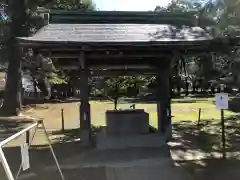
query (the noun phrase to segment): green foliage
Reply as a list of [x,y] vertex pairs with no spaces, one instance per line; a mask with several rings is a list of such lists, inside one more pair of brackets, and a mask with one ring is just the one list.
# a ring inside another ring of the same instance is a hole
[[67,84],[67,78],[63,73],[57,72],[52,72],[48,74],[48,80],[50,84]]
[[39,0],[39,5],[46,8],[50,9],[67,10],[95,10],[95,6],[92,0]]
[[[218,0],[213,6],[208,9],[213,10],[211,11],[215,12],[215,16],[214,16],[217,22],[217,24],[214,28],[216,32],[216,35],[221,36],[226,36],[235,37],[240,35],[240,17],[239,19],[240,11],[240,0]],[[222,63],[221,71],[225,72],[225,77],[229,77],[234,84],[239,86],[240,84],[239,78],[240,76],[239,70],[238,68],[240,63],[239,62],[239,48],[237,47],[231,51],[228,56],[222,57],[218,60]]]
[[177,1],[173,1],[170,3],[169,4],[167,8],[166,7],[167,11],[172,12],[184,12],[197,10],[201,9],[202,5],[207,2],[205,1],[207,0],[175,0]]
[[[42,10],[43,11],[47,11],[49,9],[55,9],[72,10],[76,9],[77,10],[81,9],[84,10],[93,10],[96,8],[95,7],[91,0],[80,1],[78,0],[30,0],[32,1],[27,1],[26,7],[25,26],[25,30],[28,36],[29,35],[34,33],[44,25],[44,21],[40,15]],[[59,84],[66,83],[66,78],[64,74],[55,68],[51,59],[46,57],[44,57],[40,54],[38,54],[36,58],[35,56],[34,58],[33,53],[30,49],[26,54],[25,60],[23,62],[23,67],[26,69],[30,70],[32,75],[36,77],[40,77],[43,78],[48,77],[49,82],[52,84]],[[41,6],[43,8],[38,8]]]
[[5,63],[7,61],[7,57],[6,44],[9,37],[9,21],[10,23],[9,19],[1,19],[0,22],[0,63]]
[[148,79],[148,77],[138,76],[120,76],[118,77],[106,78],[104,79],[104,83],[102,87],[102,93],[103,91],[105,95],[113,98],[117,96],[117,97],[122,96],[137,96],[138,94],[138,90],[140,87],[147,86],[149,82]]
[[216,0],[214,1],[209,1],[206,5],[202,10],[202,16],[211,19],[216,22],[215,23],[213,27],[215,32],[216,37],[217,36],[224,36],[228,35],[233,36],[237,34],[235,33],[239,34],[238,32],[240,20],[239,16],[240,14],[240,1],[238,0]]
[[[158,7],[154,10],[160,11],[177,12],[181,12],[196,11],[196,14],[199,18],[199,25],[202,25],[205,29],[206,25],[212,29],[211,33],[216,37],[230,36],[232,37],[239,36],[240,32],[240,17],[239,19],[240,11],[240,0],[214,0],[205,1],[181,0],[171,1],[167,8]],[[172,69],[172,81],[175,84],[182,84],[178,82],[186,76],[192,81],[199,79],[204,79],[205,84],[212,80],[219,80],[224,78],[229,80],[231,77],[235,79],[240,79],[239,67],[239,57],[238,48],[234,49],[231,53],[229,49],[229,54],[217,54],[214,56],[208,55],[194,56],[188,57],[190,56],[184,56],[181,63],[181,58],[173,62]],[[238,81],[234,81],[240,84],[240,80]],[[184,70],[184,66],[185,68],[185,73]]]

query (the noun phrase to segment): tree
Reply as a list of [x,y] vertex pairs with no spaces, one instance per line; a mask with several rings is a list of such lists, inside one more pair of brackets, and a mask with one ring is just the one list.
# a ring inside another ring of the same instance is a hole
[[173,12],[183,12],[192,11],[197,10],[195,11],[199,10],[206,1],[207,0],[174,0],[170,2],[166,9],[168,10],[166,11]]
[[149,83],[148,79],[142,76],[119,76],[117,77],[99,77],[91,78],[90,85],[92,86],[99,92],[104,96],[113,101],[114,105],[114,109],[117,109],[118,101],[120,97],[136,97],[138,94],[140,87],[147,86],[147,83]]
[[4,115],[17,115],[19,111],[20,108],[21,110],[21,49],[20,49],[16,40],[16,37],[26,36],[25,24],[26,14],[26,7],[24,2],[26,1],[22,0],[18,0],[18,1],[13,0],[9,0],[9,13],[11,18],[11,22],[9,26],[10,35],[11,35],[7,43],[7,47],[8,59],[9,63],[8,68],[8,73],[6,85],[5,96],[3,105],[1,109],[1,113]]
[[[203,16],[208,16],[206,17],[211,18],[215,21],[215,25],[213,27],[215,37],[216,36],[225,37],[229,37],[234,38],[240,34],[239,27],[240,29],[240,17],[239,19],[240,11],[240,0],[217,0],[215,1],[210,1],[207,6],[203,9]],[[240,74],[237,68],[240,64],[239,57],[239,49],[240,48],[236,47],[232,49],[229,49],[229,54],[224,56],[219,56],[215,59],[215,63],[222,69],[220,70],[224,73],[220,73],[220,75],[225,77],[226,83],[229,84],[233,85],[233,82],[238,85],[239,88],[240,84],[238,80],[240,75]],[[218,80],[222,83],[223,83],[221,76]]]
[[21,80],[21,60],[23,53],[17,42],[16,37],[28,36],[32,33],[36,32],[36,31],[41,25],[41,18],[35,15],[36,14],[36,10],[39,5],[42,5],[48,8],[67,9],[75,8],[75,4],[77,9],[86,8],[84,9],[89,9],[93,10],[94,7],[90,0],[76,2],[75,0],[33,0],[29,1],[23,0],[8,0],[8,5],[9,13],[11,21],[9,25],[9,38],[5,41],[7,42],[8,70],[7,81],[5,91],[4,103],[1,109],[1,114],[6,116],[17,115],[21,107],[21,99],[22,101],[21,92],[22,87]]
[[[156,10],[159,11],[176,12],[180,12],[184,13],[190,11],[196,11],[196,17],[198,21],[197,25],[202,27],[205,29],[215,37],[221,37],[228,36],[233,37],[239,34],[240,32],[238,31],[240,22],[239,16],[240,10],[240,0],[211,0],[207,1],[203,0],[202,1],[184,0],[177,0],[172,2],[165,8],[157,7]],[[181,80],[183,75],[186,76],[186,74],[190,80],[191,78],[192,84],[197,80],[202,79],[201,82],[202,85],[207,87],[209,82],[210,81],[223,78],[229,76],[230,72],[232,72],[233,76],[239,77],[235,67],[231,69],[233,63],[237,68],[238,66],[236,65],[239,61],[232,62],[234,58],[233,57],[236,50],[232,50],[234,51],[229,52],[229,55],[222,55],[216,54],[214,59],[211,55],[196,56],[188,57],[183,57],[183,63],[180,62],[181,58],[177,61],[174,62],[172,77],[172,82],[179,84],[180,80]],[[181,73],[183,67],[185,67],[187,73]],[[237,54],[234,56],[238,56]]]
[[4,9],[5,10],[1,12],[1,16],[2,18],[0,20],[0,61],[2,64],[6,62],[6,54],[7,56],[6,49],[7,49],[6,46],[6,40],[8,39],[9,35],[9,18],[6,12],[7,10],[6,6],[2,6],[4,7],[0,7]]
[[91,11],[96,9],[95,5],[92,0],[38,0],[40,1],[39,6],[41,6],[49,9],[66,10],[82,10],[84,11],[89,10]]

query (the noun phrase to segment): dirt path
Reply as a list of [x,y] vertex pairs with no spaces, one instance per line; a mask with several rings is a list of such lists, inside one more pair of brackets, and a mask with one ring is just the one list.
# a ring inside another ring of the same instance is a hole
[[61,129],[61,109],[64,109],[64,117],[66,121],[65,125],[67,129],[80,127],[79,126],[78,123],[79,123],[78,118],[78,103],[64,103],[60,104],[51,104],[37,105],[37,108],[31,109],[23,113],[23,115],[30,116],[36,118],[44,119],[43,120],[45,125],[48,130],[57,130]]

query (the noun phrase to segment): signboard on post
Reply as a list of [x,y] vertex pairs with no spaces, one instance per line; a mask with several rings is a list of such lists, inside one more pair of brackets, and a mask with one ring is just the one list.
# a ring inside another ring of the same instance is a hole
[[29,144],[25,143],[21,145],[21,153],[22,163],[22,167],[23,171],[25,171],[30,168],[29,154],[29,150],[28,145]]
[[226,157],[226,153],[225,148],[226,144],[225,133],[225,129],[224,114],[224,110],[227,110],[229,106],[228,103],[228,94],[226,93],[217,93],[215,97],[216,104],[217,108],[221,110],[221,119],[222,135],[222,156],[224,160]]
[[224,110],[228,109],[229,105],[228,104],[228,94],[226,93],[217,93],[215,97],[216,105],[216,106],[218,109],[222,109]]

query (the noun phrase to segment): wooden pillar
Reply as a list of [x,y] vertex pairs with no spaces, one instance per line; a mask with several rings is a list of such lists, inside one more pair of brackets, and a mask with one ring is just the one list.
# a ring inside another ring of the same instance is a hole
[[170,74],[169,68],[159,68],[158,74],[157,77],[157,94],[156,92],[157,98],[157,102],[158,122],[158,130],[159,132],[164,134],[167,136],[171,135],[171,98],[170,79]]
[[80,55],[79,60],[81,67],[80,84],[80,96],[81,100],[80,109],[80,127],[82,130],[86,130],[89,132],[91,131],[91,127],[90,112],[89,94],[88,77],[88,73],[87,68],[85,65],[84,52],[82,51]]

